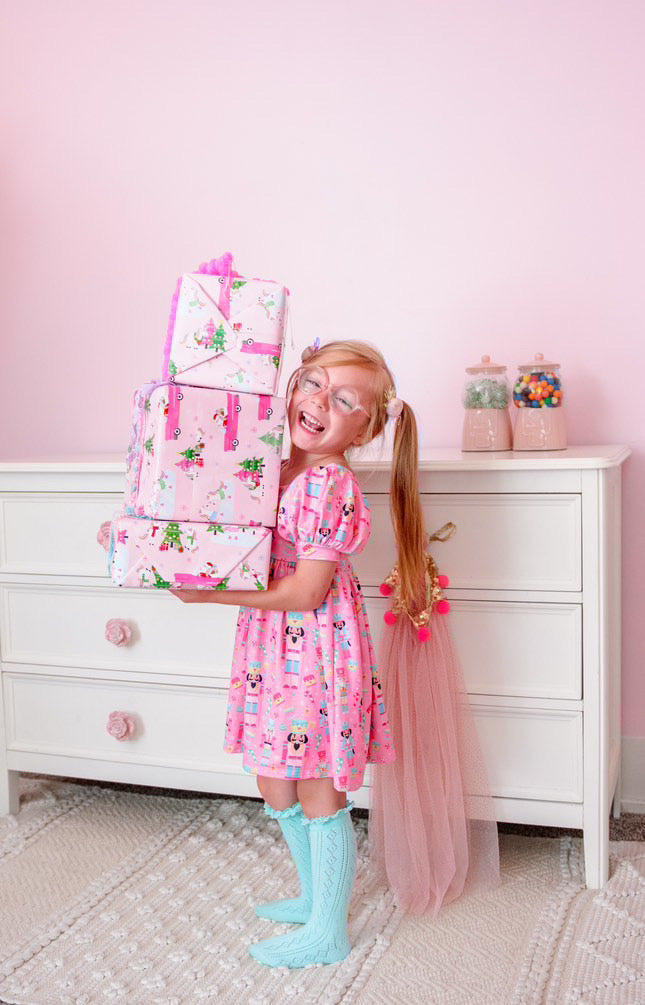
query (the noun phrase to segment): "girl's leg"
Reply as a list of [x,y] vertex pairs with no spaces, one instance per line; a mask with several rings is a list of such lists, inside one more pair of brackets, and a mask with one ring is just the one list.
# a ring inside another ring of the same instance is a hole
[[306,816],[310,818],[332,816],[347,805],[346,794],[335,789],[331,778],[324,778],[320,779],[311,779],[297,780],[297,794]]
[[257,780],[258,788],[266,803],[273,809],[279,811],[284,811],[298,802],[297,785],[296,780],[276,778],[258,775]]
[[253,944],[249,950],[255,958],[269,966],[301,967],[314,963],[332,963],[345,959],[351,950],[348,927],[349,907],[356,869],[356,840],[350,814],[344,793],[336,793],[330,779],[298,781],[298,793],[306,813],[304,829],[310,834],[313,899],[310,918],[302,928],[289,934]]
[[275,921],[304,924],[310,918],[312,901],[311,864],[311,855],[308,829],[304,825],[305,818],[298,798],[295,780],[278,779],[262,776],[257,776],[258,787],[265,800],[265,812],[279,823],[281,830],[294,859],[301,884],[301,893],[299,897],[280,900],[258,905],[255,909],[257,916]]

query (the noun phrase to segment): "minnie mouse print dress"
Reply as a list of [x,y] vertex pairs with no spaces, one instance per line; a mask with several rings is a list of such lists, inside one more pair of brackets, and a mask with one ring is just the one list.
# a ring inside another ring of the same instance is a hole
[[334,787],[340,791],[360,789],[367,763],[390,763],[395,755],[383,699],[363,595],[348,556],[362,551],[370,536],[371,514],[354,473],[344,466],[333,464],[308,469],[281,490],[277,523],[273,533],[270,579],[294,574],[298,559],[337,562],[329,592],[316,610],[283,612],[241,607],[238,620],[225,733],[225,751],[243,754],[243,768],[250,773],[285,779],[333,778]]

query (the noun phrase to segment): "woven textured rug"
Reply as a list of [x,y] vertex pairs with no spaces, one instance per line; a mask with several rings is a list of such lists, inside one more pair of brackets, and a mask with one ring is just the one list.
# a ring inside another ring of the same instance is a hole
[[645,1005],[645,842],[610,842],[610,879],[601,891],[586,890],[583,886],[583,861],[581,840],[564,838],[560,840],[562,881],[540,915],[526,952],[511,1005]]
[[248,942],[288,929],[257,918],[252,909],[256,902],[294,893],[297,881],[276,822],[266,819],[259,802],[130,792],[39,778],[22,778],[21,812],[17,818],[0,818],[0,1001],[12,1005],[92,1005],[99,1002],[126,1002],[133,1005],[189,1005],[204,1002],[269,1005],[285,996],[296,996],[299,1005],[389,1005],[411,1000],[436,1005],[645,1005],[645,842],[611,842],[611,879],[601,892],[584,888],[580,839],[500,835],[501,883],[496,889],[466,896],[443,908],[436,918],[399,915],[389,894],[367,868],[365,821],[358,819],[359,867],[349,920],[354,949],[344,963],[296,971],[272,970],[255,962],[247,953]]
[[[19,817],[0,819],[0,999],[12,1005],[91,1005],[96,1002],[126,1002],[130,1005],[179,1005],[206,1002],[271,1005],[283,995],[303,1005],[343,1002],[350,987],[359,992],[399,923],[400,917],[389,891],[381,886],[367,867],[366,822],[356,821],[359,862],[351,909],[352,952],[346,961],[329,967],[316,966],[294,971],[266,968],[248,956],[248,943],[290,929],[255,917],[253,904],[297,892],[297,880],[276,823],[267,819],[259,802],[227,799],[173,798],[62,783],[28,781]],[[29,904],[35,902],[49,914],[45,921],[29,916]]]
[[604,889],[596,891],[585,889],[581,840],[573,837],[547,838],[500,835],[501,883],[497,889],[465,897],[443,908],[435,919],[404,916],[390,945],[352,1005],[377,1005],[415,1001],[437,1005],[645,1005],[645,842],[611,842],[610,878]]

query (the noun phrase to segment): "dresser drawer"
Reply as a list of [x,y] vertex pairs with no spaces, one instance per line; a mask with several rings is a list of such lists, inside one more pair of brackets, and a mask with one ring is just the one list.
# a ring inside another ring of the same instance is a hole
[[450,622],[464,676],[466,690],[471,694],[568,699],[582,699],[582,606],[573,604],[527,603],[453,600],[451,604]]
[[[139,684],[60,677],[6,673],[4,677],[4,690],[7,748],[11,751],[26,751],[54,755],[163,765],[206,770],[228,766],[234,763],[233,755],[226,755],[222,749],[227,706],[227,693],[210,688],[166,686],[151,683]],[[107,732],[108,719],[112,711],[126,712],[132,719],[135,730],[129,738],[120,741]]]
[[111,519],[123,505],[123,495],[50,493],[44,494],[24,494],[15,492],[0,496],[0,572],[16,574],[38,574],[64,576],[108,576],[107,553],[98,543],[96,536],[101,523]]
[[[582,612],[581,605],[452,600],[449,618],[467,693],[483,695],[578,700],[582,698]],[[384,633],[393,631],[384,624],[383,617],[391,605],[389,600],[367,596],[366,606],[377,658],[380,654]]]
[[[0,589],[0,643],[3,662],[88,668],[204,676],[227,683],[230,678],[237,608],[212,604],[186,604],[164,592],[141,590],[118,590],[108,587],[56,587],[15,584]],[[128,645],[116,646],[105,639],[106,622],[112,619],[124,620],[133,631]]]
[[[576,494],[429,494],[423,496],[426,527],[432,533],[449,521],[456,524],[457,533],[447,542],[433,542],[431,550],[442,572],[449,576],[452,589],[560,591],[581,591],[581,497]],[[378,548],[369,547],[354,560],[354,567],[363,585],[378,585],[396,562],[395,540],[389,510],[388,496],[377,494],[369,497],[373,518],[372,541],[378,541]]]
[[581,802],[583,797],[583,713],[534,708],[489,706],[472,704],[472,709],[493,796],[561,802]]

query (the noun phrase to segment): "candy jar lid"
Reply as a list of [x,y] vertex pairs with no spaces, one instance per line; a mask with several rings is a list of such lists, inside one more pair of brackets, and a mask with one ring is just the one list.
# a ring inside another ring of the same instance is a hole
[[470,367],[466,367],[466,373],[471,374],[505,374],[507,367],[505,366],[491,361],[490,356],[486,355],[482,355],[480,363]]
[[542,353],[536,353],[534,359],[531,363],[518,365],[518,369],[520,373],[528,373],[540,371],[552,371],[560,369],[560,363],[557,363],[545,360]]

